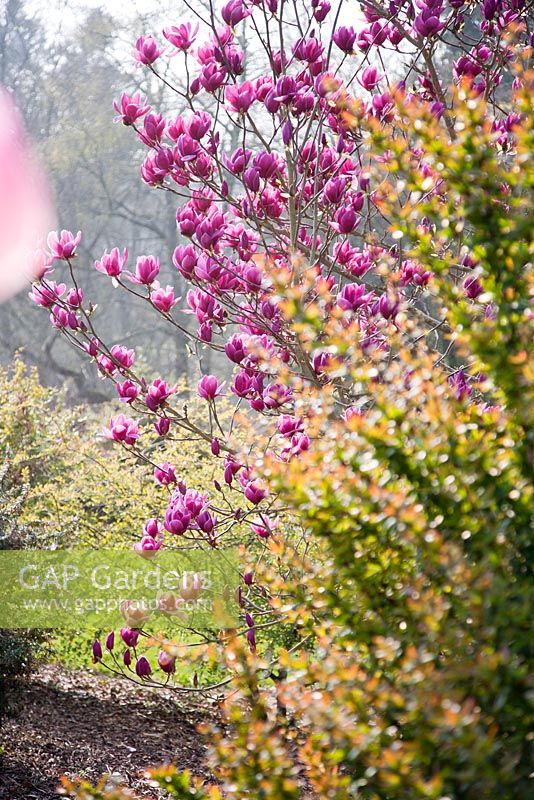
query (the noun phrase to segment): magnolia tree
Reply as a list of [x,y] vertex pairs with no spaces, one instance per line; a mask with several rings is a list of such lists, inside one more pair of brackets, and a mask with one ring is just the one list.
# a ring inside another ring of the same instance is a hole
[[[403,251],[403,233],[393,225],[384,204],[383,176],[375,167],[394,157],[387,149],[375,150],[367,132],[370,126],[403,138],[421,178],[421,208],[428,197],[446,200],[444,184],[437,169],[404,131],[398,100],[426,111],[452,143],[457,137],[454,86],[465,83],[486,103],[497,147],[504,157],[513,144],[513,129],[519,117],[511,105],[511,91],[519,85],[510,70],[516,55],[529,45],[530,6],[525,0],[348,2],[321,0],[234,0],[200,11],[190,3],[191,20],[169,25],[157,39],[148,32],[137,40],[133,56],[140,66],[167,83],[188,110],[175,118],[162,116],[138,94],[116,100],[116,116],[147,149],[140,176],[147,185],[176,195],[179,244],[173,252],[131,256],[114,241],[94,266],[111,285],[127,293],[174,336],[187,337],[196,351],[209,347],[229,363],[220,375],[202,374],[197,389],[206,411],[202,419],[192,418],[169,375],[148,379],[136,368],[136,353],[123,344],[101,341],[97,311],[83,291],[83,273],[94,267],[77,263],[76,252],[82,233],[50,233],[39,280],[33,287],[30,298],[49,312],[51,324],[95,365],[95,372],[113,382],[126,411],[112,418],[104,435],[153,468],[155,481],[168,488],[168,504],[140,523],[141,539],[133,546],[146,555],[170,546],[224,547],[242,537],[260,547],[282,535],[278,494],[255,469],[265,450],[281,464],[300,458],[315,447],[309,409],[327,399],[330,414],[349,425],[370,400],[343,367],[344,355],[329,336],[331,322],[343,319],[361,356],[372,360],[377,352],[394,357],[400,340],[413,341],[413,320],[425,327],[419,335],[436,352],[435,372],[447,376],[461,397],[473,393],[474,383],[451,342],[443,340],[449,326],[436,301],[433,271]],[[198,439],[210,449],[218,476],[211,490],[189,485],[175,464],[154,461],[154,441]],[[446,278],[489,318],[494,312],[480,272],[478,254],[461,243]],[[257,611],[264,626],[278,619],[251,571],[243,570],[240,594],[244,634],[251,650],[256,648]],[[135,649],[141,631],[131,619],[121,635],[127,651],[119,657],[113,634],[106,640],[110,667],[152,682],[152,664]],[[257,436],[244,447],[231,415],[221,418],[220,404],[229,400],[252,422]],[[188,286],[185,311],[180,309],[174,286],[159,284],[161,260],[170,262]],[[312,316],[317,333],[311,340],[281,307],[292,299]],[[239,134],[236,150],[224,152],[220,132],[231,124]],[[422,212],[418,227],[421,238],[432,236],[433,224]],[[173,659],[162,649],[158,666],[169,675],[174,669]],[[175,82],[159,72],[168,60],[174,66]],[[405,184],[394,187],[400,205],[406,198]],[[93,656],[102,661],[104,647],[96,641]],[[319,314],[316,300],[328,294]]]
[[[400,232],[409,255],[431,271],[441,313],[456,340],[456,351],[478,377],[476,385],[447,379],[419,321],[406,315],[384,348],[361,354],[357,320],[331,308],[336,294],[325,285],[306,303],[314,276],[279,303],[281,313],[305,341],[343,355],[338,370],[366,396],[365,408],[345,419],[338,414],[336,395],[321,386],[310,389],[306,420],[314,445],[286,463],[271,453],[259,468],[313,537],[308,559],[280,534],[266,541],[270,554],[302,571],[290,584],[274,570],[261,573],[272,593],[272,604],[301,631],[302,645],[280,649],[277,705],[258,680],[271,668],[266,654],[253,654],[236,635],[218,655],[233,673],[232,686],[223,706],[227,717],[204,727],[212,782],[167,766],[148,773],[154,784],[175,800],[310,800],[475,800],[480,797],[523,800],[531,782],[531,698],[532,516],[534,441],[534,372],[532,368],[534,215],[531,200],[533,184],[533,72],[523,74],[513,100],[521,121],[514,125],[510,151],[503,154],[488,105],[476,92],[462,86],[455,94],[455,141],[423,103],[398,96],[392,127],[370,122],[367,127],[376,152],[387,156],[374,173],[382,178],[381,207]],[[463,245],[475,252],[491,313],[465,295],[461,282],[450,281]],[[64,780],[63,786],[81,800],[127,800],[133,794],[106,777],[96,786]],[[420,154],[439,176],[447,193],[427,193],[419,166]],[[421,234],[420,213],[426,214],[430,233]],[[398,202],[398,181],[403,180],[407,194]],[[346,113],[360,114],[353,101],[346,101]]]

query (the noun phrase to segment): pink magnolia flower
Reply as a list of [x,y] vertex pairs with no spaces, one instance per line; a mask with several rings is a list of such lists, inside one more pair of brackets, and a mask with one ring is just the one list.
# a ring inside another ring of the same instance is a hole
[[141,93],[138,92],[131,96],[123,93],[119,101],[115,100],[113,104],[118,116],[114,117],[114,122],[121,122],[127,126],[132,125],[140,118],[147,114],[151,107],[146,102],[142,97]]
[[379,75],[378,71],[376,67],[366,67],[358,78],[360,85],[368,91],[372,91],[377,86],[384,76]]
[[266,497],[268,493],[266,489],[262,487],[256,482],[251,481],[246,484],[244,491],[244,496],[254,505],[258,504]]
[[234,75],[240,75],[244,70],[244,65],[245,55],[243,50],[237,45],[231,45],[225,48],[225,54],[226,62],[228,65],[229,71]]
[[199,28],[198,24],[194,27],[189,23],[185,23],[177,26],[173,26],[163,29],[163,35],[171,44],[179,50],[185,52],[190,49],[195,40]]
[[128,379],[121,383],[117,383],[116,388],[119,397],[122,402],[132,403],[139,395],[139,388],[132,380]]
[[378,301],[376,310],[372,309],[374,313],[379,313],[386,319],[394,320],[394,319],[398,312],[400,307],[400,302],[396,297],[392,297],[387,294],[383,294]]
[[246,169],[243,176],[243,182],[245,186],[249,191],[253,193],[257,193],[260,189],[261,185],[261,178],[260,174],[256,168],[252,167]]
[[174,293],[174,288],[168,284],[165,289],[161,288],[158,281],[154,281],[153,285],[153,289],[150,294],[150,298],[154,306],[160,311],[164,313],[169,313],[172,308],[178,303],[181,298],[175,298]]
[[117,247],[116,247],[109,252],[105,251],[100,261],[95,261],[94,266],[96,270],[106,274],[111,277],[118,277],[121,273],[122,269],[127,261],[128,255],[128,251],[125,247],[121,255]]
[[160,378],[156,378],[148,388],[145,397],[145,402],[147,406],[151,411],[155,411],[162,407],[170,396],[175,393],[177,387],[170,387],[167,382]]
[[59,329],[70,328],[76,330],[82,327],[82,324],[75,313],[57,305],[53,305],[51,310],[50,319],[53,326]]
[[179,135],[176,146],[176,152],[182,164],[186,165],[190,162],[194,161],[199,155],[201,151],[201,146],[198,141],[186,133]]
[[241,363],[247,354],[247,349],[243,338],[237,334],[234,334],[225,345],[224,349],[227,356],[231,361],[237,364]]
[[163,437],[167,435],[169,431],[170,427],[170,420],[165,417],[159,417],[154,423],[154,427],[159,436]]
[[176,119],[168,123],[167,126],[166,134],[169,139],[174,142],[178,141],[179,136],[186,132],[185,125],[184,117],[180,115],[176,117]]
[[289,415],[283,415],[278,419],[277,426],[278,430],[284,437],[291,437],[294,435],[303,431],[303,420],[298,417],[293,417]]
[[204,375],[198,383],[198,393],[200,397],[209,401],[213,401],[218,396],[222,393],[225,383],[219,384],[217,377],[213,375]]
[[290,446],[283,449],[281,453],[283,459],[288,460],[290,457],[297,456],[301,453],[307,451],[310,446],[310,439],[308,435],[302,433],[298,433],[291,437],[291,442]]
[[135,350],[128,348],[121,344],[114,344],[110,351],[111,354],[115,360],[119,362],[119,367],[123,369],[130,369],[135,360]]
[[252,531],[261,538],[268,538],[278,526],[279,522],[278,518],[273,519],[262,515],[260,518],[257,518],[252,521],[251,526]]
[[159,259],[152,256],[140,256],[137,260],[135,274],[130,273],[126,273],[130,281],[138,285],[150,285],[154,282],[158,275],[160,270],[160,264]]
[[197,515],[195,522],[196,526],[202,531],[207,534],[211,534],[216,527],[217,523],[217,517],[206,509],[205,509]]
[[433,275],[431,271],[425,271],[421,265],[411,259],[406,259],[401,266],[401,276],[399,282],[401,286],[405,286],[411,283],[421,287],[426,286]]
[[138,424],[133,420],[120,413],[117,417],[110,419],[109,428],[104,429],[103,434],[105,437],[114,441],[123,442],[129,445],[133,445],[139,437],[139,433]]
[[213,121],[211,116],[208,112],[200,111],[193,114],[185,123],[185,128],[190,137],[198,141],[202,139],[211,128]]
[[314,62],[321,58],[323,51],[323,45],[313,36],[308,38],[301,38],[296,41],[292,48],[294,56],[298,60],[310,63]]
[[471,385],[470,385],[472,378],[461,369],[451,375],[448,380],[449,385],[453,388],[458,399],[458,400],[462,400],[471,396],[473,392]]
[[231,391],[239,397],[247,397],[253,389],[253,382],[252,377],[248,373],[241,371],[235,376]]
[[336,211],[335,220],[329,225],[340,234],[349,234],[356,228],[359,223],[360,219],[351,206],[343,206]]
[[161,523],[155,518],[150,518],[143,524],[143,535],[148,536],[154,539],[163,538],[163,527]]
[[426,4],[420,3],[421,13],[417,15],[414,21],[414,31],[424,37],[432,36],[445,26],[441,21],[439,16],[442,10],[442,5],[441,0],[428,0]]
[[53,272],[52,264],[54,259],[42,249],[38,247],[32,254],[30,261],[31,268],[29,274],[39,280],[49,275]]
[[242,0],[231,0],[221,9],[221,14],[223,19],[229,26],[234,27],[240,22],[252,13],[251,10],[246,8]]
[[167,122],[161,114],[150,113],[143,119],[143,128],[138,132],[141,140],[149,146],[154,147],[160,144],[166,128]]
[[135,360],[135,350],[129,349],[122,345],[113,345],[110,351],[110,355],[104,354],[98,356],[97,360],[101,369],[108,374],[112,375],[118,370],[129,369],[133,364]]
[[66,284],[57,284],[54,282],[46,282],[44,283],[34,284],[31,292],[27,294],[31,300],[37,304],[45,308],[49,308],[57,302],[57,301],[66,290]]
[[129,627],[123,627],[120,631],[121,638],[126,646],[134,648],[137,644],[139,636],[139,632],[137,629]]
[[82,306],[83,300],[83,288],[74,289],[76,288],[70,289],[65,298],[66,304],[73,308],[78,308]]
[[275,88],[275,98],[279,103],[283,103],[289,105],[292,101],[297,93],[299,87],[295,78],[290,75],[284,75],[277,80]]
[[482,285],[478,279],[474,276],[470,276],[465,279],[463,285],[463,289],[466,296],[470,299],[476,299],[484,292]]
[[141,64],[146,65],[150,65],[156,61],[163,52],[159,47],[154,37],[147,35],[143,35],[138,38],[135,45],[134,54],[135,60]]
[[364,52],[368,51],[372,46],[379,46],[385,42],[388,36],[389,29],[386,24],[375,20],[369,27],[365,28],[358,33],[356,40],[357,47]]
[[69,230],[62,230],[60,233],[53,231],[48,234],[47,241],[48,246],[53,257],[59,259],[68,259],[74,257],[78,245],[82,235],[79,230],[75,237]]
[[141,540],[133,544],[133,550],[145,558],[152,558],[156,556],[163,545],[162,539],[155,539],[150,536],[143,536]]
[[347,179],[340,177],[330,178],[324,186],[323,193],[325,200],[334,205],[338,205],[341,201],[347,188]]
[[200,493],[200,492],[194,489],[186,489],[183,484],[179,484],[177,492],[174,493],[171,502],[177,505],[181,505],[185,508],[196,518],[208,505],[208,495]]
[[390,122],[394,116],[394,101],[392,95],[386,92],[373,97],[371,107],[373,115],[384,122]]
[[335,31],[332,38],[339,49],[346,53],[352,53],[353,51],[356,38],[356,34],[354,28],[342,26]]
[[255,628],[248,628],[246,636],[247,640],[251,653],[256,653],[256,645]]
[[127,624],[129,626],[133,628],[141,628],[145,622],[149,619],[150,613],[143,601],[140,602],[136,601],[124,600],[119,604],[119,609]]
[[252,154],[251,151],[242,148],[238,148],[229,156],[223,153],[222,158],[223,158],[223,162],[228,170],[234,175],[241,175],[248,163]]
[[[169,173],[173,166],[172,151],[160,149],[156,155],[148,155],[141,165],[140,170],[141,177],[144,182],[151,186],[156,186],[162,183]],[[169,152],[171,156],[170,163],[167,165],[162,164],[162,160],[164,160]]]
[[293,392],[291,388],[277,383],[273,383],[268,385],[263,392],[262,397],[264,403],[267,408],[275,409],[280,407],[291,400],[293,395]]
[[336,301],[338,306],[345,311],[355,311],[359,308],[367,306],[374,298],[373,292],[366,293],[366,286],[363,284],[350,283],[352,284],[346,284],[338,295]]
[[361,419],[364,415],[363,411],[359,408],[354,406],[350,406],[350,407],[346,409],[343,415],[343,419],[348,422],[353,419]]
[[98,354],[101,342],[95,337],[91,337],[89,341],[82,344],[83,348],[86,353],[92,358],[96,358]]
[[178,481],[175,471],[175,467],[169,463],[165,463],[160,466],[156,466],[154,469],[154,480],[161,485],[170,485]]
[[190,511],[183,507],[173,505],[168,508],[165,515],[164,525],[166,530],[173,535],[181,535],[187,531],[192,521],[192,515]]
[[246,81],[240,85],[236,84],[227,86],[225,92],[226,101],[231,110],[237,113],[246,113],[254,101],[255,99],[255,91],[253,85],[248,81]]
[[315,19],[318,23],[322,23],[325,19],[331,9],[331,4],[326,0],[311,0],[311,6],[313,10],[313,15]]
[[214,92],[223,85],[227,77],[227,69],[214,62],[212,62],[203,67],[199,80],[202,86],[207,92]]
[[178,246],[174,251],[172,258],[173,264],[183,277],[190,280],[194,277],[198,257],[194,246],[190,244],[185,246]]
[[243,465],[235,461],[232,456],[227,456],[225,460],[224,477],[225,482],[229,485],[231,485],[236,474],[241,470]]
[[157,658],[158,664],[161,670],[167,674],[172,674],[175,670],[175,665],[176,657],[171,655],[164,650],[160,650]]

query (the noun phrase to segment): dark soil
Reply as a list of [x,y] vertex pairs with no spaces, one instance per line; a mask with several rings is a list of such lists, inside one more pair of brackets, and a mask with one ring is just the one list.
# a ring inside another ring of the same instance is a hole
[[78,776],[95,781],[104,773],[116,776],[122,785],[135,788],[140,798],[157,798],[162,796],[141,775],[146,767],[173,762],[181,769],[189,768],[194,774],[207,775],[204,759],[204,745],[195,727],[212,712],[203,704],[202,710],[191,701],[178,699],[169,692],[145,689],[123,680],[108,678],[90,670],[69,671],[56,665],[47,665],[40,668],[20,691],[14,713],[4,719],[0,733],[0,800],[58,800],[57,788],[59,775]]

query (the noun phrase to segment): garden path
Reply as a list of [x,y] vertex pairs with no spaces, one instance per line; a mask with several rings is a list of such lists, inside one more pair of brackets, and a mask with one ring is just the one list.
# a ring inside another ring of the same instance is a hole
[[118,679],[109,678],[91,670],[69,671],[57,665],[41,666],[20,690],[14,713],[5,719],[0,730],[0,800],[57,800],[58,777],[62,774],[96,780],[104,773],[119,773],[124,785],[136,789],[140,798],[159,798],[158,790],[151,788],[142,773],[145,768],[163,763],[175,763],[181,769],[189,768],[195,774],[208,774],[204,765],[205,747],[195,727],[209,713],[204,702],[202,709],[189,700],[175,701],[168,691],[155,692]]

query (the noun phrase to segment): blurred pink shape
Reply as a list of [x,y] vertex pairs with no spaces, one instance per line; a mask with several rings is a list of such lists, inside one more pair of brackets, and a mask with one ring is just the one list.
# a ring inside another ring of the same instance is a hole
[[44,245],[47,232],[54,227],[54,216],[51,196],[45,176],[36,159],[25,132],[21,117],[9,94],[0,87],[0,302],[5,301],[42,273],[44,262],[44,253],[38,251]]

